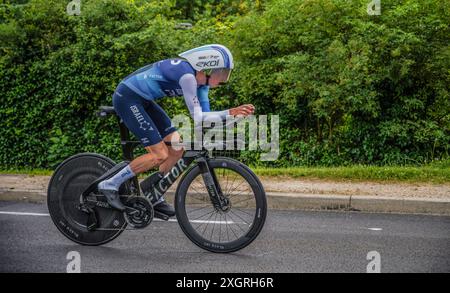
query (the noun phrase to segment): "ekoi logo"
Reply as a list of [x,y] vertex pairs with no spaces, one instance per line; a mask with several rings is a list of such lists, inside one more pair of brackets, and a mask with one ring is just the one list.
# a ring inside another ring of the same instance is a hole
[[142,114],[140,112],[138,107],[134,105],[129,107],[131,108],[130,109],[134,115],[136,119],[140,125],[140,129],[147,130],[153,130],[150,123],[146,121]]
[[219,60],[211,60],[209,61],[201,61],[197,63],[196,62],[196,66],[204,68],[202,67],[210,67],[219,66]]

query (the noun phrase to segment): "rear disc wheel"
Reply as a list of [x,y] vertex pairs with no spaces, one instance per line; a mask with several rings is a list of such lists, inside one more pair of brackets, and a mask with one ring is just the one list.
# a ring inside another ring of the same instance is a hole
[[[89,232],[86,226],[88,217],[87,213],[80,211],[79,207],[80,201],[80,196],[85,189],[94,181],[115,165],[115,162],[108,158],[99,154],[91,153],[82,153],[71,157],[62,162],[55,171],[50,181],[47,194],[47,203],[50,215],[55,225],[64,236],[77,243],[85,245],[100,245],[109,242],[121,234],[127,225],[122,212],[112,209],[95,206],[93,209],[96,215],[98,222],[97,228]],[[119,190],[119,194],[129,194],[129,182],[125,182]],[[106,202],[106,198],[97,196],[97,200]]]

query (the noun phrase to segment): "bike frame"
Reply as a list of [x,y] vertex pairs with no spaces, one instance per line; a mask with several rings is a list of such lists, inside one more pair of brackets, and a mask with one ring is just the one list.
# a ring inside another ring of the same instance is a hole
[[[202,150],[196,151],[189,150],[184,152],[183,156],[162,179],[155,184],[154,191],[147,197],[153,202],[157,202],[174,183],[195,160],[200,168],[203,179],[209,195],[214,206],[221,208],[224,204],[222,193],[215,174],[213,170],[209,167],[208,160],[209,156],[207,150],[203,149]],[[123,155],[123,159],[127,161],[132,161],[134,158],[134,149],[141,144],[139,141],[134,141],[130,140],[130,134],[128,129],[119,116],[116,116],[118,120],[121,139],[121,143]],[[138,179],[136,175],[132,180],[135,189],[134,192],[139,195],[141,195]],[[171,146],[171,142],[166,142],[166,145]]]

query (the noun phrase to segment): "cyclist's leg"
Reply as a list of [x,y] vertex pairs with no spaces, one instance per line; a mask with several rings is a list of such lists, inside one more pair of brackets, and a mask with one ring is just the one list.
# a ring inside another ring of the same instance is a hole
[[[159,165],[159,171],[151,175],[148,179],[149,183],[156,182],[169,172],[170,170],[181,157],[184,151],[179,149],[175,149],[167,146],[163,141],[171,141],[171,139],[180,139],[175,127],[173,127],[170,119],[163,109],[154,101],[145,101],[145,110],[154,123],[159,133],[163,139],[161,143],[154,146],[160,148],[160,152],[165,152],[166,160]],[[155,210],[168,216],[175,216],[175,209],[165,201],[163,196],[159,200],[153,199],[152,200]],[[148,150],[150,153],[154,150]],[[148,147],[152,148],[153,146]]]
[[[162,138],[177,130],[171,126],[171,122],[167,115],[154,101],[145,100],[138,96],[134,96],[133,93],[128,93],[131,98],[124,101],[118,98],[114,98],[114,106],[117,112],[127,126],[141,141],[148,153],[138,157],[130,163],[131,170],[136,174],[144,172],[154,167],[159,166],[167,160],[169,155],[169,151]],[[170,217],[175,215],[175,211],[173,207],[165,201],[164,196],[158,199],[152,197],[152,203],[156,212],[162,213]],[[149,177],[151,181],[160,179],[163,176],[158,172]]]
[[[163,138],[163,142],[180,142],[180,136],[176,129],[172,124],[171,120],[163,109],[155,102],[149,101],[145,108],[147,112],[154,122],[159,132]],[[168,157],[159,167],[159,171],[164,174],[168,173],[175,164],[182,156],[185,150],[180,146],[177,147],[167,146],[168,152]]]
[[145,107],[148,102],[133,91],[124,85],[119,85],[113,98],[113,104],[116,111],[127,127],[141,142],[148,153],[135,158],[130,164],[131,169],[135,175],[146,171],[163,163],[168,158],[168,150],[165,144],[156,124],[146,111]]
[[120,199],[118,192],[119,188],[123,183],[137,175],[148,170],[153,167],[161,165],[168,158],[168,151],[155,124],[144,109],[145,99],[140,96],[123,84],[120,83],[113,96],[113,105],[116,112],[130,131],[139,139],[149,153],[138,157],[112,177],[99,183],[98,188],[99,192],[103,193],[111,206],[120,210],[126,210]]
[[[180,146],[181,147],[176,147],[168,146],[168,156],[167,160],[159,166],[160,173],[161,172],[165,174],[168,173],[171,169],[182,156],[183,156],[184,152],[184,148]],[[166,142],[178,142],[180,141],[180,137],[179,133],[176,131],[165,136],[163,140]]]
[[163,164],[168,157],[168,151],[166,145],[162,142],[150,146],[144,147],[148,153],[135,158],[131,163],[130,161],[130,166],[133,171],[136,175],[147,171],[148,170]]

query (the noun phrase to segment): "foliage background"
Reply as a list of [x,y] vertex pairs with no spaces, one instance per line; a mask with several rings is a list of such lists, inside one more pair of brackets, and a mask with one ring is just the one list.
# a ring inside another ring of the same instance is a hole
[[[111,104],[111,95],[122,78],[143,65],[165,58],[174,57],[181,51],[207,43],[223,43],[232,50],[236,59],[236,69],[229,84],[212,92],[212,107],[218,109],[246,103],[256,104],[258,114],[279,114],[281,155],[278,161],[265,163],[257,160],[258,154],[253,152],[242,153],[242,159],[253,164],[272,166],[337,166],[357,164],[388,165],[417,165],[448,159],[450,136],[450,41],[450,2],[433,0],[382,0],[381,16],[367,15],[368,0],[262,0],[258,1],[174,0],[82,0],[81,16],[70,16],[65,12],[68,1],[60,0],[7,1],[0,5],[0,168],[52,168],[66,157],[82,151],[99,152],[120,161],[119,137],[115,119],[101,120],[94,115],[98,106]],[[161,103],[171,116],[182,112],[187,113],[182,99],[166,99]],[[194,24],[192,30],[176,30],[176,24],[185,20]]]

